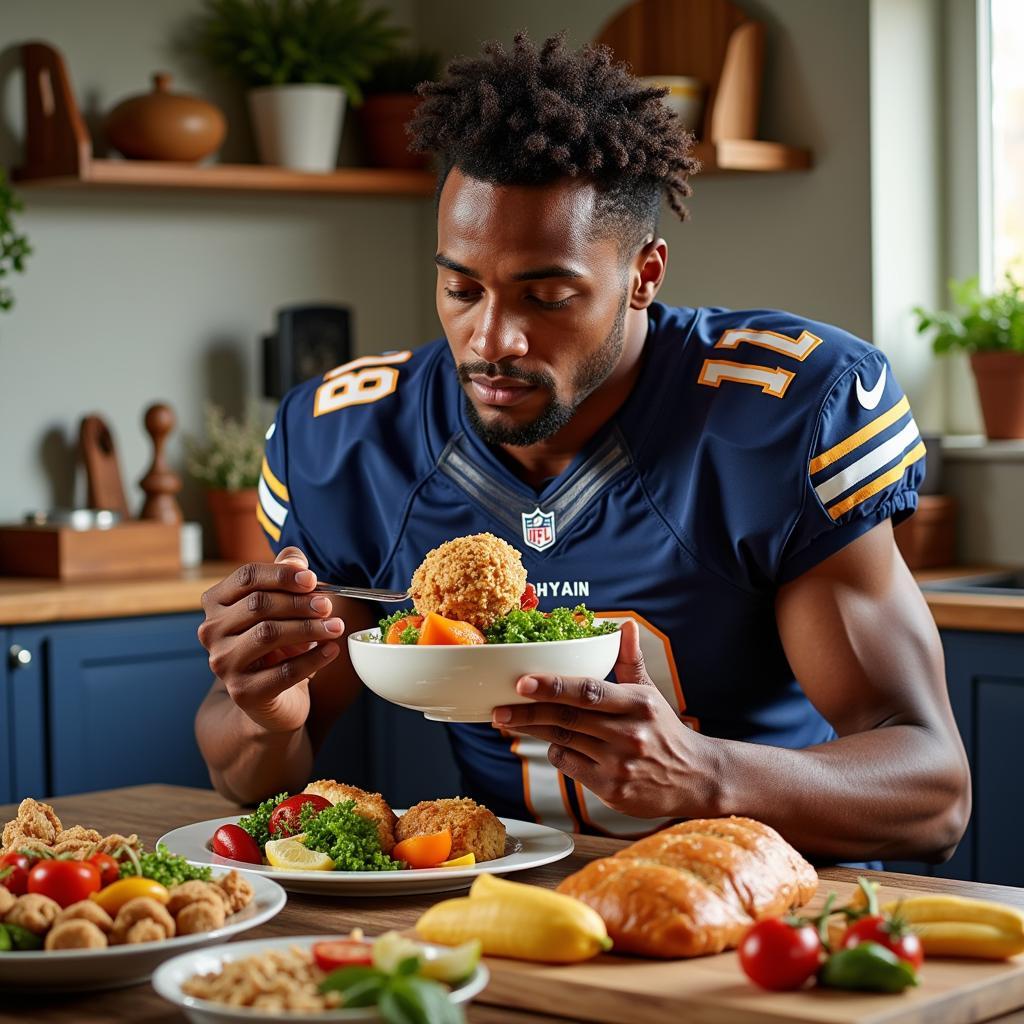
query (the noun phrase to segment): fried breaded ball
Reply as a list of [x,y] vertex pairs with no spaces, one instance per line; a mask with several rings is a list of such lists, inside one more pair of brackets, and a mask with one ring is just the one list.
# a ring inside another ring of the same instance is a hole
[[140,845],[139,837],[135,834],[126,837],[115,833],[99,839],[95,844],[89,856],[95,853],[105,853],[116,857],[122,848],[128,848],[140,853]]
[[172,887],[169,891],[169,898],[166,906],[169,913],[175,917],[186,907],[197,902],[207,902],[227,912],[229,908],[229,899],[226,893],[215,884],[201,880],[191,880]]
[[80,825],[76,825],[57,833],[52,851],[58,855],[67,855],[74,859],[83,860],[92,855],[96,843],[100,841],[102,837],[98,831]]
[[250,903],[254,894],[251,884],[235,869],[229,873],[222,876],[216,880],[216,886],[222,890],[228,901],[228,909],[230,913],[237,913]]
[[177,933],[181,935],[198,933],[213,930],[224,926],[226,914],[223,904],[209,900],[204,899],[191,902],[182,908],[176,916]]
[[89,922],[106,934],[112,930],[114,922],[108,913],[93,900],[87,899],[71,904],[60,911],[54,922],[54,928],[66,922],[74,920],[81,920]]
[[3,846],[8,850],[11,846],[11,839],[17,835],[33,838],[41,841],[47,845],[52,846],[58,833],[63,830],[60,820],[52,806],[27,797],[19,805],[16,818],[8,822],[5,826],[2,835]]
[[368,792],[357,787],[330,780],[318,780],[307,785],[303,792],[321,796],[334,804],[347,800],[354,800],[356,812],[363,817],[373,820],[377,826],[381,848],[384,853],[389,855],[395,844],[395,827],[398,819],[381,794]]
[[446,617],[471,623],[481,630],[487,629],[498,618],[520,607],[520,600],[526,586],[527,574],[518,551],[505,541],[488,532],[453,539],[430,551],[412,576],[411,595],[419,614],[434,612]]
[[101,929],[91,922],[83,919],[70,919],[54,926],[47,935],[44,944],[45,950],[64,949],[95,948],[105,948],[108,944],[107,937]]
[[[111,937],[112,944],[153,941],[174,936],[176,929],[174,920],[163,905],[151,897],[142,896],[127,901],[120,909],[115,919]],[[137,927],[145,922],[152,922],[152,927]],[[160,933],[156,934],[154,928],[158,929]]]
[[11,835],[11,844],[3,849],[3,853],[21,851],[44,858],[49,856],[54,851],[51,845],[39,839],[19,833]]
[[0,885],[0,921],[2,921],[7,912],[13,907],[16,901],[16,897],[4,886]]
[[504,855],[506,834],[504,826],[490,810],[469,798],[458,797],[422,802],[409,809],[399,820],[396,835],[399,842],[415,836],[430,834],[449,829],[452,834],[451,860],[472,852],[478,862],[495,859]]
[[5,923],[18,925],[38,935],[44,934],[52,925],[61,909],[57,902],[46,896],[35,893],[28,893],[18,897],[14,905],[4,916]]

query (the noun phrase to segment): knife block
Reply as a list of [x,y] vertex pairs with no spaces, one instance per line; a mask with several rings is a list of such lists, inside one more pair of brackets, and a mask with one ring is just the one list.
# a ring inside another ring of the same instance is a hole
[[44,577],[70,582],[177,575],[181,569],[180,525],[151,521],[128,521],[106,529],[77,530],[68,526],[23,524],[0,526],[0,575]]

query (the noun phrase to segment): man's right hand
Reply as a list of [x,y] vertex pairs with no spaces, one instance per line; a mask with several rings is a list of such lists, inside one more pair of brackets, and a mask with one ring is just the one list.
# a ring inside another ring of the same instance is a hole
[[273,563],[247,563],[206,592],[201,599],[206,618],[197,631],[199,639],[208,652],[211,670],[224,686],[232,701],[255,723],[269,732],[293,732],[304,725],[310,710],[309,679],[338,656],[345,623],[333,615],[333,605],[326,595],[312,593],[317,581],[303,552],[293,546],[283,549]]

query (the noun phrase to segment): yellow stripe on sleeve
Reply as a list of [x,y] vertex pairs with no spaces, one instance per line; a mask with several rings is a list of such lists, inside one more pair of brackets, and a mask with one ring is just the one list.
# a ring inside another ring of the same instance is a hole
[[257,518],[260,524],[263,528],[275,541],[280,540],[281,531],[267,516],[263,510],[262,506],[257,505],[256,512]]
[[904,396],[894,406],[836,445],[814,458],[809,464],[809,472],[813,475],[842,458],[884,430],[909,411],[908,397]]
[[272,492],[285,501],[290,501],[288,490],[283,483],[278,480],[271,470],[265,456],[262,465],[262,474]]
[[916,446],[907,453],[897,465],[841,501],[829,507],[828,512],[832,519],[836,520],[850,510],[901,478],[907,468],[926,455],[926,449],[923,442],[919,442]]

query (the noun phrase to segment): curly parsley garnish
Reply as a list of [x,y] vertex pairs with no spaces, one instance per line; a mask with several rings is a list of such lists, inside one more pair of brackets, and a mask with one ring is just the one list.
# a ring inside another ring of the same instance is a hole
[[274,837],[269,833],[269,822],[271,815],[277,806],[290,795],[286,792],[282,792],[260,803],[250,815],[244,816],[238,821],[238,826],[249,833],[261,848]]
[[581,604],[572,609],[563,607],[557,608],[546,614],[535,609],[527,611],[515,610],[500,618],[485,632],[487,642],[503,644],[554,641],[592,637],[617,631],[618,625],[610,622],[595,624],[593,612]]
[[158,882],[168,889],[183,882],[194,880],[209,881],[212,877],[211,867],[201,867],[190,865],[184,857],[172,854],[164,844],[158,844],[153,852],[140,852],[137,856],[127,847],[127,859],[121,862],[121,877],[141,876]]
[[302,806],[300,813],[300,830],[305,836],[304,844],[307,848],[324,853],[334,861],[336,871],[398,870],[402,863],[384,854],[381,848],[376,822],[356,813],[354,800],[346,800],[318,812],[309,804]]

